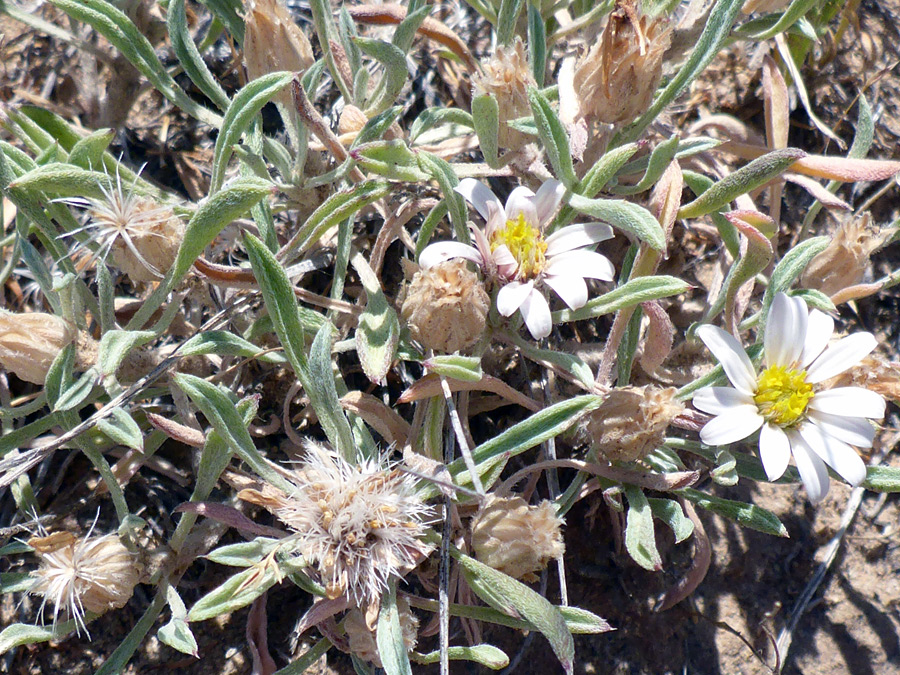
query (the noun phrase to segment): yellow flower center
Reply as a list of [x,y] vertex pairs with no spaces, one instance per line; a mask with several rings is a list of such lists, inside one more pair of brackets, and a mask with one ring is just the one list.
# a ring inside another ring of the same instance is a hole
[[812,385],[806,382],[806,371],[789,370],[783,366],[772,366],[763,371],[758,378],[756,394],[754,400],[758,407],[761,415],[768,421],[782,427],[789,427],[794,425],[804,417],[808,404],[814,393]]
[[492,252],[505,243],[519,266],[516,274],[520,279],[527,280],[537,277],[544,270],[547,245],[540,231],[526,222],[524,214],[520,213],[516,220],[507,220],[505,226],[497,230],[492,234],[490,242]]

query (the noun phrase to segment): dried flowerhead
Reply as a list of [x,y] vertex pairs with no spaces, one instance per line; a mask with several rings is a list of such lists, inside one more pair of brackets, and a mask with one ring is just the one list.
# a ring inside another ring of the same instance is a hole
[[[315,61],[309,40],[280,0],[251,0],[245,19],[245,37],[243,45],[244,61],[247,71],[248,80],[252,81],[266,74],[281,71],[302,72],[307,70]],[[284,90],[277,95],[276,100],[285,105],[291,105],[291,94],[289,90]]]
[[[113,263],[134,282],[148,282],[162,279],[173,263],[184,236],[184,224],[175,214],[170,206],[159,204],[135,193],[136,180],[129,188],[123,186],[121,176],[117,173],[114,188],[102,188],[103,199],[81,198],[64,199],[65,203],[87,209],[88,223],[79,230],[61,235],[66,238],[80,231],[90,232],[90,241],[98,245],[90,260],[105,258],[111,254]],[[80,244],[73,249],[73,253],[84,245]]]
[[295,477],[296,490],[273,509],[277,517],[294,532],[298,552],[315,565],[330,598],[346,593],[360,606],[376,603],[391,577],[402,577],[426,558],[433,546],[421,541],[430,510],[415,494],[415,478],[392,467],[383,460],[369,460],[353,466],[335,452],[312,442],[307,442],[305,461]]
[[601,406],[589,415],[586,426],[594,447],[612,461],[629,462],[642,458],[664,443],[666,429],[674,418],[684,410],[684,405],[675,398],[675,388],[641,387],[624,387],[611,390]]
[[599,41],[578,60],[575,67],[574,86],[579,105],[580,116],[592,121],[614,124],[629,122],[649,108],[662,74],[661,66],[663,56],[670,43],[671,32],[665,19],[651,19],[639,13],[634,0],[619,0],[617,10],[611,14]]
[[86,613],[102,614],[109,610],[123,607],[132,596],[134,588],[140,580],[141,568],[136,555],[124,546],[116,534],[78,537],[68,532],[59,532],[48,535],[41,530],[41,536],[31,538],[28,542],[34,549],[41,562],[39,568],[31,573],[35,580],[29,592],[43,597],[39,615],[42,622],[45,604],[50,601],[54,604],[53,621],[54,627],[61,616],[74,619],[78,630],[86,629],[84,618]]
[[533,581],[537,578],[534,573],[545,568],[549,560],[561,557],[565,549],[561,529],[563,521],[556,513],[553,503],[545,500],[538,505],[530,505],[520,497],[502,497],[490,496],[472,521],[472,546],[478,560],[514,578]]
[[[354,655],[365,661],[372,663],[380,669],[383,665],[378,651],[373,624],[378,615],[368,615],[359,609],[353,609],[347,613],[344,623],[344,628],[347,633],[350,650]],[[413,650],[417,643],[419,620],[412,612],[408,602],[405,598],[397,596],[397,606],[403,639],[407,651]]]
[[64,320],[52,314],[42,313],[15,313],[0,309],[0,365],[17,375],[20,379],[37,384],[44,384],[49,368],[62,349],[72,342],[76,342],[75,370],[84,371],[96,362],[98,354],[98,345],[92,338]]
[[409,324],[412,336],[427,348],[440,352],[451,353],[471,347],[484,333],[490,301],[482,283],[474,272],[469,270],[464,260],[450,260],[416,272],[407,290],[401,309],[401,316]]
[[837,229],[828,246],[811,261],[801,277],[801,282],[805,287],[819,290],[829,296],[833,296],[843,290],[861,282],[870,264],[870,255],[880,247],[888,235],[872,224],[870,214],[865,214],[861,217],[851,219],[845,222]]
[[533,140],[529,136],[508,126],[508,121],[531,115],[528,88],[537,86],[528,62],[525,46],[518,36],[512,46],[498,46],[493,57],[484,64],[482,73],[475,73],[472,78],[475,95],[493,94],[498,102],[500,122],[498,140],[499,147],[514,150],[520,149]]

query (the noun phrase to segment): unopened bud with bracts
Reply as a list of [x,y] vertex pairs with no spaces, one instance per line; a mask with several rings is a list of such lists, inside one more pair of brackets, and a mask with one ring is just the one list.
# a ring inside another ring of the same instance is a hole
[[499,124],[498,147],[517,151],[534,139],[526,134],[508,126],[508,121],[532,115],[527,89],[537,86],[528,62],[525,46],[519,37],[511,46],[498,46],[492,58],[483,64],[483,72],[474,74],[472,79],[475,96],[493,94],[497,101],[499,109]]
[[[384,667],[377,646],[375,633],[363,610],[359,609],[354,609],[348,612],[343,625],[348,637],[349,646],[352,654],[380,668]],[[417,643],[419,620],[411,611],[408,601],[400,595],[397,599],[399,619],[404,645],[407,651],[413,650]]]

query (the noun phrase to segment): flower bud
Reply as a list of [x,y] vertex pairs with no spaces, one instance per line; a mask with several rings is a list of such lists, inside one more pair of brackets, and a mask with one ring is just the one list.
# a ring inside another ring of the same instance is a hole
[[43,385],[50,367],[62,349],[72,342],[76,341],[75,371],[85,371],[97,361],[97,343],[87,334],[79,331],[71,324],[54,315],[45,313],[16,313],[0,310],[0,364],[23,380]]
[[477,275],[468,268],[464,260],[451,260],[416,272],[407,290],[401,306],[401,316],[409,324],[412,336],[427,348],[446,353],[451,353],[471,347],[484,333],[490,300]]
[[610,124],[630,122],[649,108],[662,74],[661,66],[664,53],[670,44],[671,34],[667,21],[661,18],[651,19],[637,13],[631,1],[619,1],[617,11],[611,14],[599,41],[575,63],[574,86],[579,105],[580,116],[590,120]]
[[525,47],[521,39],[517,37],[512,46],[498,46],[493,57],[484,64],[482,73],[473,73],[472,80],[475,95],[494,94],[499,107],[499,124],[498,147],[514,150],[520,149],[533,140],[530,136],[507,126],[508,121],[532,115],[528,94],[528,88],[537,86],[527,59]]
[[520,497],[501,497],[491,496],[472,521],[472,546],[478,560],[514,578],[532,581],[538,579],[534,573],[545,568],[549,560],[562,557],[565,549],[561,529],[563,521],[556,513],[553,503],[546,500],[535,506],[529,504]]
[[[244,60],[249,81],[272,72],[283,71],[301,72],[306,70],[315,62],[309,40],[297,25],[288,11],[279,0],[251,0],[245,19],[245,37],[243,46]],[[292,104],[290,90],[286,89],[278,94],[274,100],[289,106]]]
[[84,628],[83,616],[85,612],[102,614],[109,610],[123,607],[132,596],[134,588],[140,580],[141,568],[134,554],[123,545],[116,534],[78,538],[67,532],[58,532],[48,536],[36,537],[28,540],[42,564],[32,574],[35,580],[29,593],[43,596],[42,612],[47,601],[54,603],[54,624],[62,611]]
[[116,237],[111,249],[113,263],[135,283],[158,281],[168,272],[174,262],[184,236],[184,223],[169,206],[160,206],[148,199],[132,196],[131,219],[126,225],[127,236]]
[[676,392],[674,388],[661,389],[653,386],[639,387],[624,387],[611,390],[601,406],[590,414],[587,421],[587,429],[595,448],[606,456],[610,461],[629,462],[642,458],[664,442],[666,430],[673,418],[684,411],[684,405],[674,397]]
[[[354,655],[374,665],[379,668],[383,667],[378,650],[374,631],[369,625],[363,612],[359,609],[354,609],[347,613],[344,623],[344,628],[347,633],[350,650]],[[401,630],[405,647],[409,652],[416,647],[419,622],[417,617],[411,612],[409,604],[405,598],[397,596],[397,605]]]
[[827,247],[812,260],[801,277],[801,284],[806,287],[819,290],[829,296],[833,296],[842,290],[861,282],[870,264],[870,255],[883,244],[885,235],[871,222],[871,218],[868,213],[861,217],[847,221],[838,228]]

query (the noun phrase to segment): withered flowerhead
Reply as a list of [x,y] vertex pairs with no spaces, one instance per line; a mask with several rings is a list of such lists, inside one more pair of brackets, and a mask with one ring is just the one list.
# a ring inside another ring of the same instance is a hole
[[[310,42],[280,0],[249,0],[245,21],[245,38],[243,46],[244,60],[248,78],[251,81],[269,73],[280,71],[302,72],[307,70],[313,63],[314,59]],[[287,105],[291,105],[291,95],[289,89],[279,93],[276,100]]]
[[805,287],[819,290],[829,296],[833,296],[843,290],[861,282],[870,263],[870,255],[881,246],[887,235],[872,223],[870,215],[866,212],[863,216],[846,221],[837,229],[828,246],[811,261],[801,277],[801,282]]
[[134,588],[140,580],[141,568],[136,555],[124,546],[116,534],[78,537],[68,532],[57,532],[48,536],[33,537],[28,542],[40,559],[40,567],[30,575],[36,579],[28,592],[43,597],[39,615],[43,617],[44,608],[48,600],[54,604],[53,621],[54,627],[61,616],[74,619],[78,630],[87,632],[84,620],[85,613],[102,614],[109,610],[123,607],[132,596]]
[[581,116],[591,121],[613,124],[630,122],[648,109],[662,75],[662,58],[670,43],[671,33],[666,20],[661,18],[651,19],[639,13],[633,0],[620,0],[616,11],[611,14],[599,41],[585,54],[578,59],[575,67],[574,86]]
[[46,313],[15,313],[0,309],[0,364],[23,380],[37,384],[44,384],[49,368],[62,349],[76,340],[76,351],[75,370],[82,371],[94,364],[97,358],[97,344],[88,334],[79,331],[72,325],[57,316]]
[[664,442],[666,430],[672,420],[684,410],[684,405],[674,397],[676,392],[674,388],[661,388],[650,386],[638,387],[624,387],[611,390],[601,406],[589,415],[586,426],[594,447],[611,461],[629,462],[642,458]]
[[472,81],[475,96],[486,94],[493,94],[498,102],[500,122],[498,140],[499,147],[514,150],[520,149],[533,140],[529,136],[508,126],[507,121],[532,115],[528,95],[528,88],[537,86],[529,65],[525,46],[518,36],[512,46],[498,46],[493,57],[483,64],[483,72],[473,74]]
[[406,292],[401,308],[401,317],[409,324],[412,337],[428,348],[440,352],[451,353],[471,347],[484,333],[490,301],[482,283],[474,272],[468,269],[466,260],[451,260],[416,272]]
[[537,578],[534,573],[545,568],[549,560],[561,557],[565,551],[561,529],[563,521],[556,513],[553,503],[545,500],[538,505],[530,505],[520,497],[502,497],[490,496],[472,521],[472,546],[478,560],[514,578],[533,581]]
[[354,466],[333,451],[310,441],[306,446],[306,458],[293,480],[297,489],[280,501],[273,510],[276,516],[294,532],[298,552],[318,568],[320,578],[331,599],[346,593],[360,607],[377,602],[391,577],[402,577],[425,559],[433,547],[421,540],[431,510],[415,495],[415,478],[392,467],[384,460],[370,460]]

